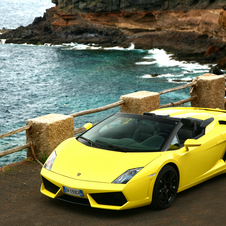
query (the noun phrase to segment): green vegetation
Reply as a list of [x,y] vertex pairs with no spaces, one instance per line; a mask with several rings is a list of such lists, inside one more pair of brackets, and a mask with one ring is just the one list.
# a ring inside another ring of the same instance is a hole
[[44,152],[39,155],[41,155],[41,159],[40,160],[42,164],[43,162],[43,165],[46,161],[48,157],[48,154],[47,156],[46,151],[44,151]]
[[25,159],[27,162],[36,163],[38,164],[39,163],[34,160],[29,159]]
[[5,171],[9,171],[10,170],[7,165],[4,165],[4,169]]

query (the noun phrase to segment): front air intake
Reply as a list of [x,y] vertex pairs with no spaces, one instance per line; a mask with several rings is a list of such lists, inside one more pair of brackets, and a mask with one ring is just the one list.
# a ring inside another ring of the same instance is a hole
[[51,182],[46,179],[47,178],[42,177],[42,179],[45,189],[51,192],[52,193],[56,194],[60,188]]
[[102,193],[90,194],[93,199],[99,204],[105,205],[120,206],[124,205],[127,201],[125,197],[122,192],[112,192],[110,193]]

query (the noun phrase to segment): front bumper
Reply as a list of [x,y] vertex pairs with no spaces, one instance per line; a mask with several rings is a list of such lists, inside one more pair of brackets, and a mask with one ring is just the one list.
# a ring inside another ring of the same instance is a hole
[[[54,198],[77,204],[88,205],[92,207],[99,208],[116,210],[120,210],[138,207],[151,204],[154,179],[147,176],[134,182],[130,182],[126,184],[99,183],[98,182],[84,181],[78,180],[71,178],[66,177],[43,168],[41,172],[42,183],[41,188],[41,193],[51,198]],[[83,197],[77,197],[64,193],[63,186],[70,187],[68,188],[78,189],[83,191]]]

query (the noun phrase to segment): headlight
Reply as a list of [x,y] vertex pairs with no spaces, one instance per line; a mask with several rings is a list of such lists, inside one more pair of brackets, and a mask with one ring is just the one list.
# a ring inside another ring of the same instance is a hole
[[139,167],[141,168],[137,168],[128,170],[125,172],[112,182],[112,183],[121,184],[125,184],[137,174],[143,167]]
[[56,153],[56,151],[52,152],[52,153],[47,160],[44,166],[44,168],[45,168],[49,170],[51,170],[53,164],[57,156]]

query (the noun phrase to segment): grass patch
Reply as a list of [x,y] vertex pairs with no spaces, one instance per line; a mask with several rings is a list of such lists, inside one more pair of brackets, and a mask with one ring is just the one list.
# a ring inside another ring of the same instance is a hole
[[42,164],[44,164],[48,158],[48,154],[47,156],[46,151],[44,151],[44,152],[39,155],[41,155],[41,159],[40,160]]

